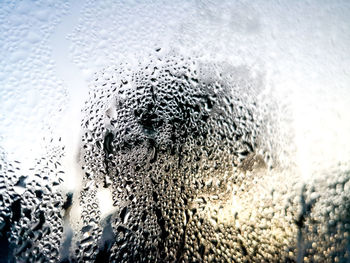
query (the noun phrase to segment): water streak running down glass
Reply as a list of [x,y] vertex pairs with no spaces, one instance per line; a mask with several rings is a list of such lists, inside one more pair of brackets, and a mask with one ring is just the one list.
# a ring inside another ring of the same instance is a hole
[[350,262],[350,2],[346,1],[167,1],[5,1],[0,4],[0,262]]

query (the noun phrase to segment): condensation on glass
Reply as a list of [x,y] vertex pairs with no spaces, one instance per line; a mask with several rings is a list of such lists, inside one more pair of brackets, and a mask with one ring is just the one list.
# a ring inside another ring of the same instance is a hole
[[350,2],[340,1],[279,2],[253,1],[175,1],[171,2],[103,1],[2,1],[0,8],[0,262],[348,262],[350,258],[350,114]]

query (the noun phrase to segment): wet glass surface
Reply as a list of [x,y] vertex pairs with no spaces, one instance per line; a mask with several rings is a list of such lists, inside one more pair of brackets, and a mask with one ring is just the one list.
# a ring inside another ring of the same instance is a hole
[[0,262],[348,262],[350,258],[350,114],[350,4],[346,1],[275,1],[171,1],[127,1],[2,1],[0,8]]

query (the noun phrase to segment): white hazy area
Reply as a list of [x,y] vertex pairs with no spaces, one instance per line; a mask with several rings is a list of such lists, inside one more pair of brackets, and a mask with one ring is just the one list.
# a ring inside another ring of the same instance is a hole
[[[94,72],[126,60],[130,57],[144,58],[158,47],[164,50],[176,50],[181,54],[196,54],[217,61],[225,61],[234,65],[245,65],[253,71],[263,74],[267,93],[272,93],[289,115],[284,119],[279,116],[277,121],[294,135],[297,163],[305,181],[319,171],[339,164],[350,168],[350,1],[288,1],[82,1],[52,1],[0,1],[0,146],[9,160],[20,160],[28,168],[50,148],[50,141],[53,137],[55,144],[60,136],[65,149],[64,163],[66,174],[65,186],[69,189],[76,188],[81,178],[79,160],[81,110],[88,97],[88,86]],[[110,200],[108,191],[98,194],[99,200]],[[107,201],[102,208],[106,214],[113,205]]]

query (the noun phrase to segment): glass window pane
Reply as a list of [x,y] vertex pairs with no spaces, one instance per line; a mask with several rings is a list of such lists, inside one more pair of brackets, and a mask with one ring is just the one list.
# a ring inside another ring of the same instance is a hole
[[0,262],[319,262],[348,262],[350,257],[350,161],[350,4],[346,1],[215,1],[91,1],[73,0],[59,1],[1,1],[0,9]]

